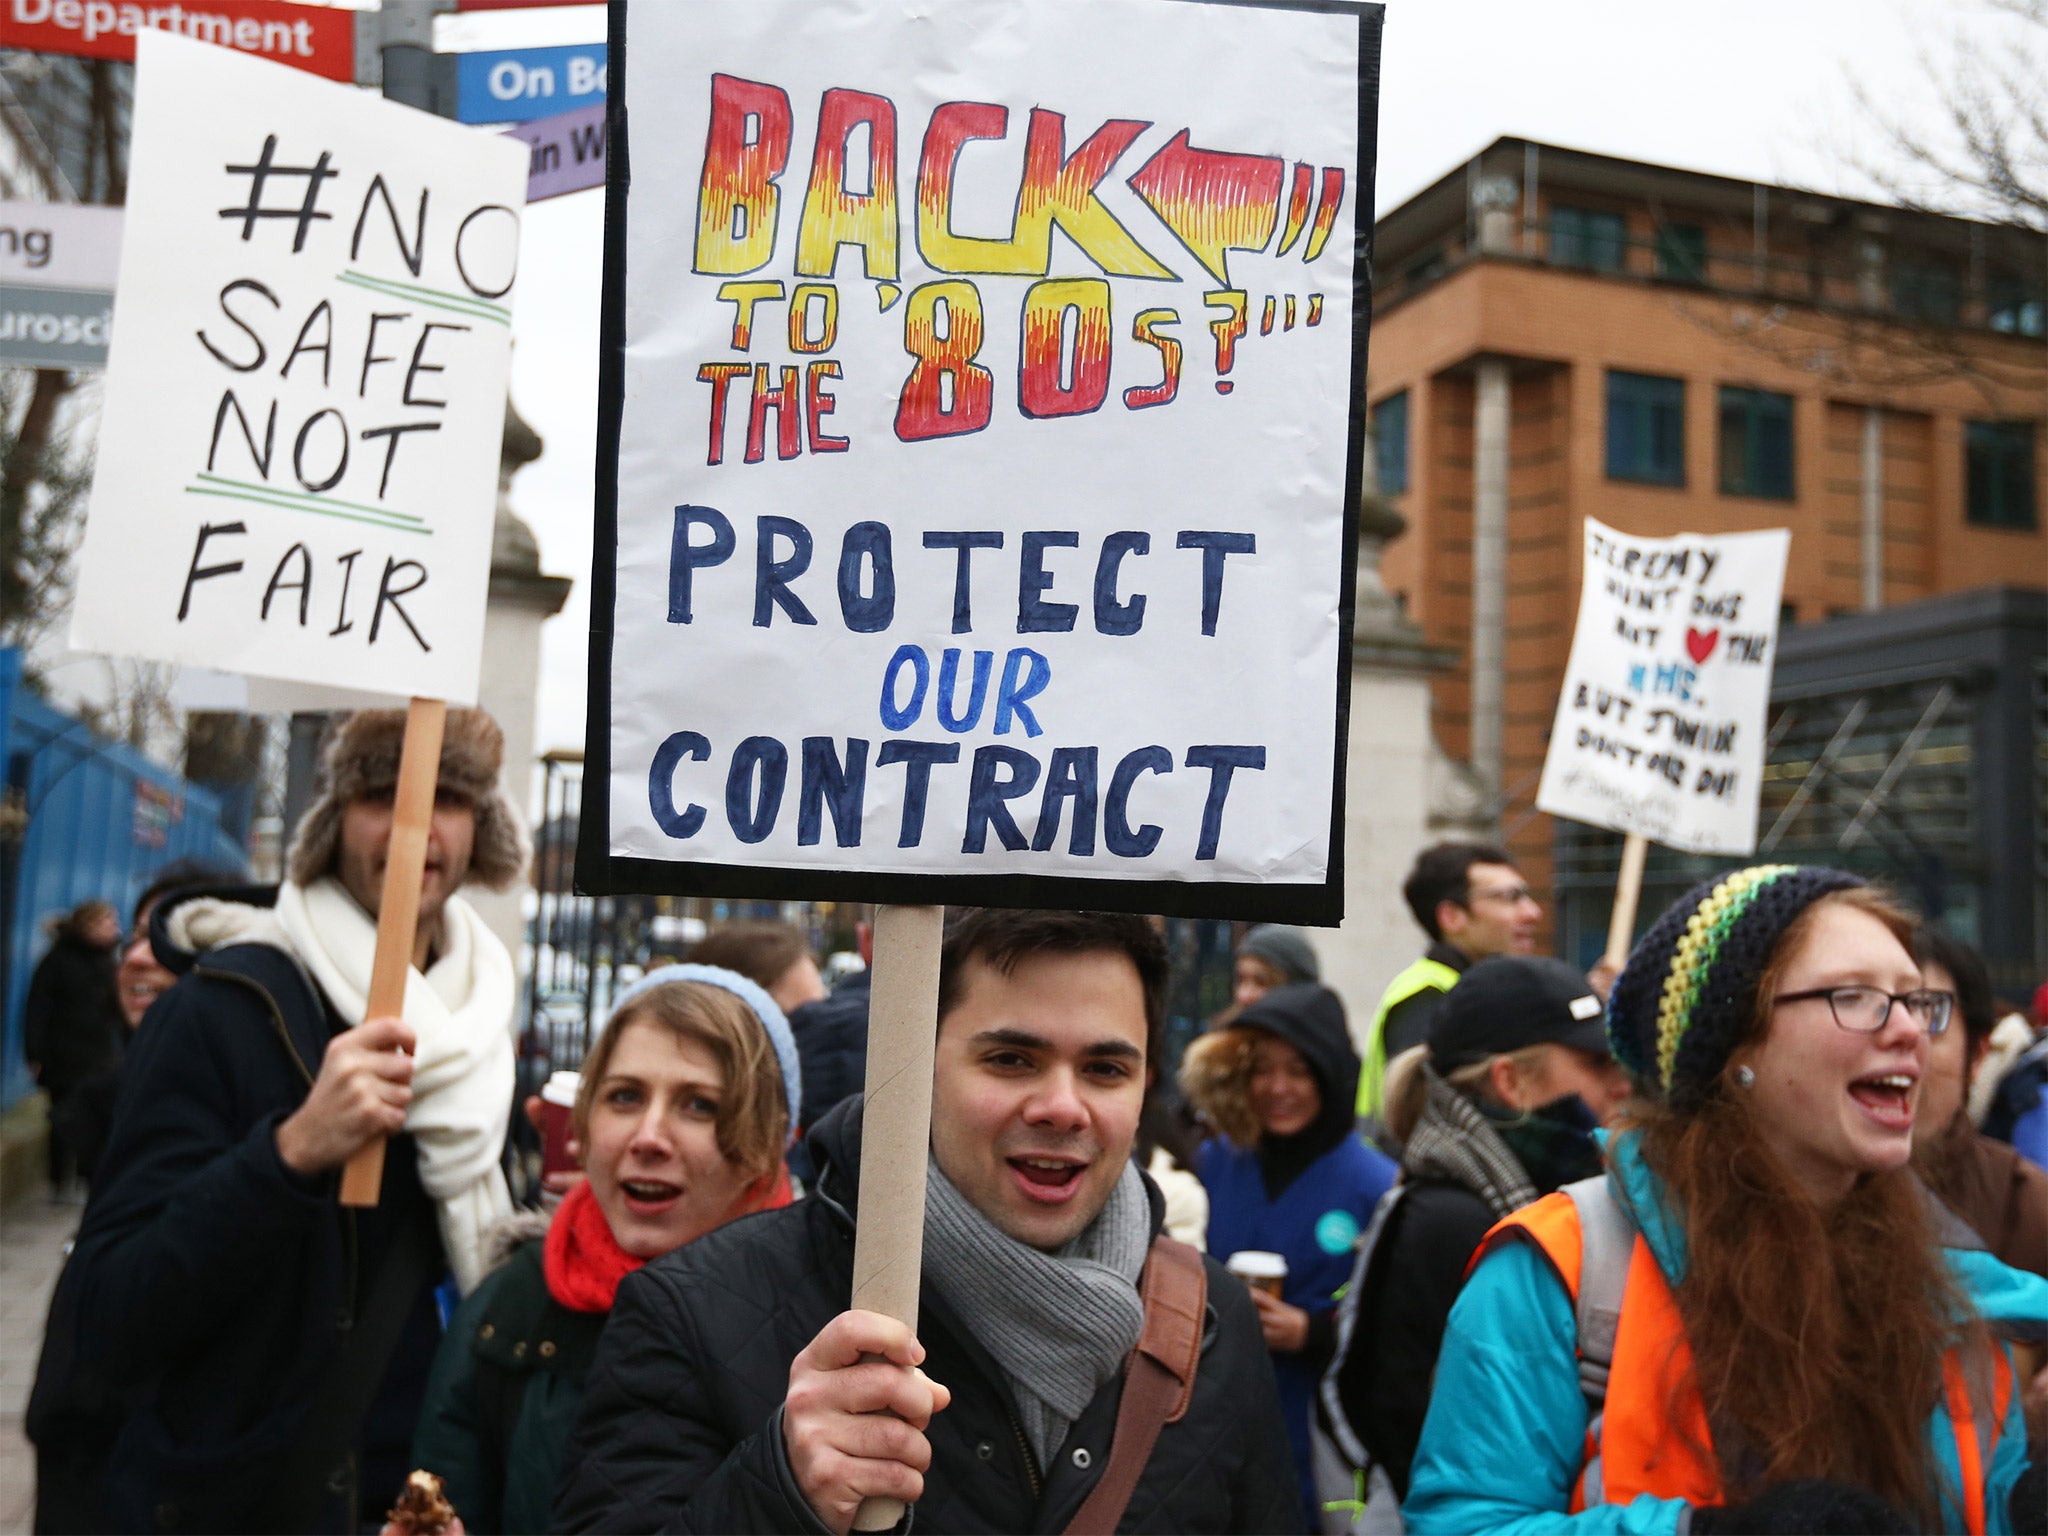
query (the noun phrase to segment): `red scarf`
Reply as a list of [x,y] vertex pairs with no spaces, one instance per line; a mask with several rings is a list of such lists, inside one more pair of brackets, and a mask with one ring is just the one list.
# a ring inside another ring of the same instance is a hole
[[[545,1281],[552,1298],[570,1311],[604,1314],[612,1308],[619,1283],[646,1261],[628,1254],[618,1244],[587,1180],[578,1181],[564,1198],[547,1231],[543,1252]],[[793,1193],[786,1167],[779,1163],[774,1171],[746,1187],[723,1219],[727,1221],[756,1211],[778,1209],[792,1203]]]

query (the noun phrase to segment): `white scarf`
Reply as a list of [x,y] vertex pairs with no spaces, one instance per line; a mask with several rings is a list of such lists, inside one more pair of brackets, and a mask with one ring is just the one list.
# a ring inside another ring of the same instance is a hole
[[[514,1026],[515,975],[511,956],[466,901],[451,895],[442,911],[439,955],[424,975],[415,967],[408,973],[402,1016],[417,1031],[413,1093],[404,1125],[415,1141],[421,1186],[436,1203],[443,1246],[461,1291],[467,1295],[486,1274],[486,1230],[512,1212],[500,1161],[515,1087]],[[305,888],[286,882],[280,888],[275,912],[291,947],[345,1022],[352,1028],[364,1020],[376,938],[375,922],[331,875]]]

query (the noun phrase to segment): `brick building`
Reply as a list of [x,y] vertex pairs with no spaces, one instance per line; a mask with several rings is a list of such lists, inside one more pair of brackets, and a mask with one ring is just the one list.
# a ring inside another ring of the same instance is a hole
[[1647,536],[1785,526],[1793,532],[1783,620],[1803,625],[1982,587],[2048,585],[2038,438],[2048,403],[2043,284],[2048,244],[2039,234],[1503,138],[1377,222],[1370,392],[1381,486],[1410,526],[1384,553],[1384,579],[1433,642],[1456,649],[1461,661],[1434,683],[1434,725],[1445,748],[1498,788],[1502,833],[1541,893],[1552,886],[1554,828],[1532,805],[1575,618],[1583,516]]

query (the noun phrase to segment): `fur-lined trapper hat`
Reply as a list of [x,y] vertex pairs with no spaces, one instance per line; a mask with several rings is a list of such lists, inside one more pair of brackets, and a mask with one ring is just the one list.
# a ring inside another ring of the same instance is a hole
[[[289,879],[303,887],[332,872],[337,860],[343,809],[354,801],[396,786],[407,711],[391,709],[355,711],[330,730],[323,748],[313,798],[295,830],[287,860]],[[501,890],[520,880],[527,868],[531,848],[523,821],[497,782],[503,758],[503,732],[490,715],[477,708],[450,708],[447,715],[439,766],[438,789],[462,795],[475,810],[475,837],[468,880]]]

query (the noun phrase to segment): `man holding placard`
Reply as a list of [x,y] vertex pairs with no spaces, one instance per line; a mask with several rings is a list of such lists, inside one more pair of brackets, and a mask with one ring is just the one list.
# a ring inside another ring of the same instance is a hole
[[[167,901],[152,918],[158,955],[184,978],[153,1009],[131,1052],[101,1173],[54,1303],[28,1426],[41,1451],[42,1511],[90,1530],[354,1530],[359,1509],[380,1507],[403,1482],[407,1444],[439,1330],[432,1293],[448,1269],[465,1292],[485,1273],[485,1227],[511,1211],[499,1161],[513,1091],[512,958],[456,890],[470,879],[501,888],[526,868],[526,833],[497,784],[503,737],[481,710],[452,711],[445,735],[403,1017],[364,1017],[405,714],[360,712],[339,729],[324,755],[318,795],[297,827],[282,888]],[[361,1212],[336,1205],[338,1171],[366,1143],[392,1136],[379,1204]]]
[[1127,1355],[1147,1356],[1162,1311],[1161,1197],[1129,1159],[1163,1019],[1166,953],[1144,918],[1083,913],[970,911],[953,915],[943,947],[924,1256],[928,1284],[917,1331],[872,1312],[846,1309],[864,1117],[858,1098],[826,1117],[808,1141],[821,1173],[812,1199],[714,1233],[651,1263],[625,1282],[594,1366],[556,1517],[564,1530],[847,1531],[864,1497],[917,1501],[919,1527],[943,1530],[1064,1530],[1079,1511],[1113,1530],[1122,1514],[1141,1529],[1295,1532],[1304,1528],[1269,1359],[1247,1291],[1216,1261],[1194,1261],[1204,1286],[1182,1314],[1191,1363],[1158,1422],[1130,1423],[1143,1369],[1123,1377]]

